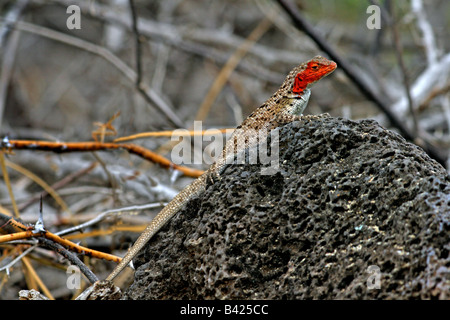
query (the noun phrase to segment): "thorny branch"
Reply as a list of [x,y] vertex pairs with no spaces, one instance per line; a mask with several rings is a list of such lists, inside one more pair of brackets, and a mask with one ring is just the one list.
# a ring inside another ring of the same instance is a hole
[[[99,214],[94,218],[82,224],[60,231],[56,233],[52,233],[47,231],[43,233],[35,233],[25,225],[18,219],[13,218],[0,213],[0,233],[9,233],[4,236],[0,236],[0,242],[6,241],[13,241],[30,237],[37,239],[40,244],[60,254],[67,259],[73,264],[79,267],[81,271],[88,279],[92,283],[98,280],[94,273],[74,254],[66,249],[66,247],[76,252],[90,255],[99,258],[119,262],[121,258],[107,254],[80,246],[60,237],[70,233],[79,232],[93,225],[102,221],[108,216],[121,214],[125,212],[134,212],[161,206],[158,202],[157,204],[138,205],[108,210]],[[32,246],[6,265],[1,267],[0,271],[7,270],[18,261],[32,251],[37,246]]]
[[38,238],[38,239],[42,237],[52,241],[56,242],[69,249],[78,253],[97,257],[103,259],[116,262],[120,262],[121,258],[116,256],[96,251],[74,243],[66,239],[62,238],[56,234],[45,230],[36,230],[32,227],[28,227],[23,224],[20,220],[5,215],[0,213],[0,220],[2,223],[0,231],[6,230],[6,227],[11,226],[18,231],[13,233],[9,233],[5,235],[0,235],[0,243],[3,242],[23,239],[34,238]]
[[[75,255],[67,250],[66,248],[76,252],[112,261],[119,262],[121,259],[115,256],[87,248],[74,243],[48,231],[42,231],[36,232],[23,224],[20,220],[0,214],[0,231],[5,232],[14,232],[4,235],[0,235],[0,242],[30,238],[34,238],[38,240],[38,242],[60,254],[79,267],[81,272],[86,275],[90,282],[92,283],[98,280],[98,279],[86,265]],[[24,257],[26,253],[30,252],[36,247],[31,247],[22,254],[20,258]],[[12,263],[11,263],[1,269],[4,269],[10,267]]]

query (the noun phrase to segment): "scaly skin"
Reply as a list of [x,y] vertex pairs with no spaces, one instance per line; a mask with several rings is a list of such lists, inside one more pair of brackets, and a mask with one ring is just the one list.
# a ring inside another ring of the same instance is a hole
[[[221,156],[216,161],[206,172],[181,191],[151,222],[118,265],[106,279],[112,281],[131,261],[144,246],[192,197],[204,191],[208,179],[211,175],[218,176],[226,164],[226,159],[240,152],[238,141],[245,138],[246,142],[245,146],[249,147],[257,143],[257,135],[262,130],[268,132],[282,124],[298,119],[306,107],[310,94],[310,89],[312,85],[335,70],[337,66],[335,62],[317,56],[312,59],[297,66],[290,72],[277,92],[245,119],[242,124],[238,126],[226,144]],[[249,131],[257,134],[255,135],[248,135]]]

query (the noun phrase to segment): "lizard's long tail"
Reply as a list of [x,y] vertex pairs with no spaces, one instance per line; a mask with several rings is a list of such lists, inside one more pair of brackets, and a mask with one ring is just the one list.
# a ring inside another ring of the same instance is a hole
[[200,193],[205,190],[206,177],[207,177],[205,173],[186,187],[169,202],[150,223],[121,261],[106,279],[107,280],[111,281],[130,263],[133,258],[145,245],[184,205],[191,197]]

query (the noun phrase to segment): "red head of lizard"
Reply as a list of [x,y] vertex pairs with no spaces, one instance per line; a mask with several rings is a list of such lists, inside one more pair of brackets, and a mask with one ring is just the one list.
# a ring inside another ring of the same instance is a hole
[[309,88],[316,82],[336,69],[337,66],[336,63],[320,56],[316,56],[305,64],[299,66],[300,68],[299,72],[295,76],[292,91],[294,94],[301,95],[304,91],[304,90]]
[[268,104],[274,104],[280,106],[283,110],[278,110],[275,112],[280,112],[286,114],[297,115],[301,115],[307,105],[311,93],[310,89],[313,84],[334,71],[338,65],[333,61],[329,60],[320,56],[317,56],[312,59],[297,66],[287,76],[283,84],[270,100]]
[[336,63],[320,56],[316,57],[293,68],[289,73],[280,88],[261,106],[252,113],[238,128],[249,127],[252,129],[260,129],[259,125],[266,125],[270,119],[279,119],[281,115],[291,116],[301,115],[307,105],[311,92],[310,87],[316,82],[336,69]]

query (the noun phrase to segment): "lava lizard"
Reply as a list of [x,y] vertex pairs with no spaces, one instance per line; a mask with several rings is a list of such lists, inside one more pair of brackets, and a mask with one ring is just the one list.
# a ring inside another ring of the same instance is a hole
[[[150,223],[121,261],[106,279],[106,281],[112,281],[132,260],[145,245],[189,200],[204,191],[209,177],[218,176],[227,163],[227,157],[232,156],[243,150],[234,147],[240,139],[247,139],[245,147],[253,146],[257,139],[247,133],[251,131],[257,133],[263,130],[268,131],[286,123],[302,119],[301,115],[307,105],[311,93],[309,88],[317,81],[334,71],[337,67],[336,63],[320,56],[316,56],[312,59],[299,65],[290,71],[280,88],[264,103],[246,118],[236,129],[227,142],[221,155],[211,167],[203,174],[186,187],[171,200]],[[231,149],[232,155],[226,152]]]

